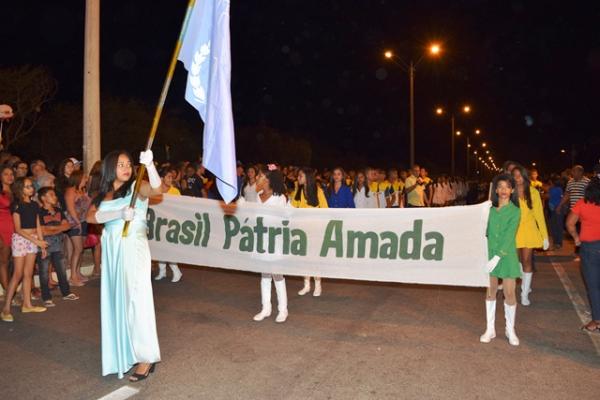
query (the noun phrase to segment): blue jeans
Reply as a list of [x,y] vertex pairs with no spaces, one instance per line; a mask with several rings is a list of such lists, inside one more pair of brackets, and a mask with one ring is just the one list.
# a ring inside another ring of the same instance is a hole
[[550,218],[550,228],[553,241],[555,246],[562,246],[563,241],[565,218],[565,214],[563,209],[558,213],[554,210],[552,210]]
[[596,321],[600,321],[600,241],[595,241],[593,242],[582,242],[580,249],[581,265],[588,293],[588,297],[592,311],[592,319]]
[[60,288],[63,297],[67,296],[71,293],[64,265],[63,264],[63,255],[62,251],[57,251],[55,252],[49,252],[47,257],[43,259],[41,257],[41,253],[38,253],[38,264],[40,283],[42,294],[42,299],[45,301],[53,299],[48,286],[49,276],[49,263],[52,262],[57,275]]

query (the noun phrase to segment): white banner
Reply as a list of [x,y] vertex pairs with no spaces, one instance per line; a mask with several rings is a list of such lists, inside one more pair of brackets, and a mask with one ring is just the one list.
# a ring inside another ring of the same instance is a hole
[[161,199],[152,199],[148,214],[148,236],[153,260],[158,260],[238,270],[301,276],[318,276],[330,278],[483,287],[489,284],[488,274],[484,270],[487,259],[486,229],[490,202],[469,206],[417,209],[413,208],[391,209],[307,209],[268,207],[253,203],[239,204],[231,215],[226,215],[220,202],[183,196],[164,195]]

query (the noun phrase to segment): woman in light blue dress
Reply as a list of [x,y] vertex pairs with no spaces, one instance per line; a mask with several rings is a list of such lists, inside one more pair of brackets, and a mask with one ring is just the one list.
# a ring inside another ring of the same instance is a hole
[[[152,160],[153,153],[149,150],[140,154],[140,162],[146,165],[150,183],[142,182],[134,209],[129,207],[135,182],[132,159],[126,151],[115,151],[107,155],[102,164],[101,187],[87,215],[87,222],[104,224],[102,237],[101,306],[102,371],[103,376],[116,373],[120,379],[136,364],[136,369],[129,379],[134,382],[147,378],[154,369],[155,363],[160,361],[160,351],[157,337],[151,278],[151,257],[147,240],[146,214],[148,206],[148,197],[161,193],[161,182]],[[125,221],[130,221],[128,237],[121,237]]]

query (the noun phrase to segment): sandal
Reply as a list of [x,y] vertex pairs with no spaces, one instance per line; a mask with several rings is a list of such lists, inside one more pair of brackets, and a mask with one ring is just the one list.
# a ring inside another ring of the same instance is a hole
[[80,297],[73,293],[71,293],[68,295],[63,297],[63,300],[78,300],[79,298]]
[[600,332],[600,324],[596,323],[593,329],[591,328],[590,327],[593,321],[581,327],[580,330],[584,332],[591,333]]
[[129,377],[129,381],[132,382],[138,382],[147,378],[150,374],[154,372],[156,363],[153,363],[150,367],[146,372],[147,373],[143,374],[134,373]]
[[48,301],[44,301],[44,307],[48,308],[53,307],[55,307],[55,303],[51,300],[46,300]]

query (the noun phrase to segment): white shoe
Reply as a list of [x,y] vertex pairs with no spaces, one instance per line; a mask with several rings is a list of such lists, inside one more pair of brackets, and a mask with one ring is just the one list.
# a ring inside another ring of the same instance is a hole
[[486,300],[486,313],[487,325],[486,330],[484,334],[480,336],[480,342],[485,343],[490,343],[492,339],[496,337],[495,326],[496,301],[497,300]]
[[533,273],[523,273],[522,279],[521,292],[521,304],[524,306],[529,306],[531,303],[528,296],[531,291],[531,286]]
[[286,288],[285,279],[281,279],[283,280],[277,281],[275,279],[274,283],[276,291],[278,303],[278,314],[275,321],[278,323],[282,323],[285,322],[288,316],[287,303],[287,292]]
[[519,346],[520,342],[516,334],[515,329],[516,308],[516,304],[511,306],[504,303],[505,318],[506,322],[505,334],[508,340],[510,345],[515,346]]
[[298,295],[303,296],[310,292],[311,287],[310,284],[310,277],[304,277],[304,286],[298,293]]
[[180,281],[182,274],[177,264],[173,263],[170,263],[169,265],[172,271],[173,275],[171,282],[175,283]]
[[265,319],[266,318],[270,317],[272,312],[271,308],[266,308],[268,309],[263,308],[260,313],[256,314],[253,318],[254,321],[261,321]]
[[314,297],[318,297],[321,296],[322,293],[321,278],[315,277],[315,288],[313,294]]
[[166,263],[158,263],[159,271],[159,272],[155,278],[154,279],[158,281],[166,277]]

